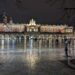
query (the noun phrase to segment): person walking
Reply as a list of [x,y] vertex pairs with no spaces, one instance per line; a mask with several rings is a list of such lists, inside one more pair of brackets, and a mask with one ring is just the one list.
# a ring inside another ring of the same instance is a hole
[[64,42],[65,52],[66,57],[68,57],[68,39],[66,38],[64,38]]

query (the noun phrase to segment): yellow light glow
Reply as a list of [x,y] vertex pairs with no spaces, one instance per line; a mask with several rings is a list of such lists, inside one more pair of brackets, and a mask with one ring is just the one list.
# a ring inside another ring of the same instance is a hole
[[33,54],[29,54],[29,56],[28,54],[26,59],[29,64],[29,67],[30,65],[33,70],[35,67],[36,61],[37,63],[38,57],[37,56]]

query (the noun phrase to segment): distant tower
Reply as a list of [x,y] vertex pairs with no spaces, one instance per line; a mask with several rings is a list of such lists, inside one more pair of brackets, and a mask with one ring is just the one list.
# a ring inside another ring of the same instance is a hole
[[13,20],[12,17],[10,17],[9,24],[13,24]]
[[75,8],[64,8],[65,14],[64,13],[65,17],[66,21],[67,19],[68,24],[74,24],[75,22]]
[[75,3],[74,5],[75,1],[75,0],[62,0],[62,4],[61,5],[63,6],[64,12],[63,19],[67,22],[65,23],[71,24],[73,24],[71,25],[75,24]]
[[6,24],[7,24],[7,19],[6,12],[4,12],[3,15],[3,23]]

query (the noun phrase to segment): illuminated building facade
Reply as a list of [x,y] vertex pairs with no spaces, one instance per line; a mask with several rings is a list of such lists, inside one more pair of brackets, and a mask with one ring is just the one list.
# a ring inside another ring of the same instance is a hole
[[12,39],[12,38],[16,39],[18,37],[25,40],[24,41],[25,45],[27,45],[27,40],[31,39],[35,39],[39,40],[39,46],[41,46],[42,42],[45,43],[43,42],[47,43],[47,41],[49,45],[53,39],[54,40],[59,39],[61,43],[62,39],[64,39],[64,36],[67,36],[67,38],[72,38],[73,36],[73,27],[72,26],[64,25],[55,25],[41,24],[36,24],[36,21],[33,19],[32,18],[28,24],[20,24],[16,23],[18,24],[13,23],[12,18],[9,23],[4,22],[6,23],[1,23],[0,26],[0,39]]
[[5,24],[7,23],[0,23],[0,33],[7,33],[12,32],[10,33],[16,32],[14,33],[18,32],[16,33],[21,33],[21,32],[25,34],[30,33],[34,33],[32,34],[36,33],[39,34],[37,33],[42,34],[46,34],[50,35],[57,34],[66,35],[64,34],[68,35],[71,34],[69,35],[73,35],[73,27],[72,26],[64,25],[52,25],[44,24],[46,25],[42,24],[36,24],[36,23],[34,19],[31,19],[29,23],[30,24],[17,24],[19,23],[16,24],[11,21],[10,22],[10,23]]

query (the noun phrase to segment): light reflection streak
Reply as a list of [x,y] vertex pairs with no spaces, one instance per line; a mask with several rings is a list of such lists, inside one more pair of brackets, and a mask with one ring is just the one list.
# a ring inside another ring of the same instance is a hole
[[35,68],[35,65],[38,59],[38,56],[37,56],[33,54],[29,54],[29,56],[27,53],[27,58],[26,56],[27,62],[28,62],[30,67],[33,69]]
[[30,39],[30,44],[29,42],[30,46],[30,49],[34,48],[33,47],[33,36],[31,36]]
[[12,47],[14,50],[15,46],[15,41],[16,40],[12,39]]
[[1,47],[2,51],[4,48],[4,39],[2,39],[1,44],[2,44]]
[[7,41],[7,47],[9,51],[10,45],[10,40],[8,36]]

